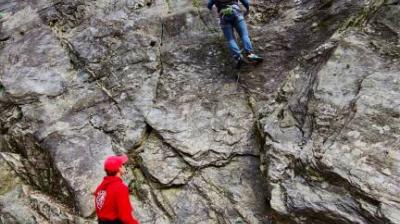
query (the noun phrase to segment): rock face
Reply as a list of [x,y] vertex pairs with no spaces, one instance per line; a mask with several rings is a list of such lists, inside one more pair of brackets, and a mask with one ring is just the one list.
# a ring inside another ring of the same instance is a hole
[[[297,67],[290,72],[290,76],[281,89],[279,96],[280,101],[275,105],[271,112],[260,120],[262,130],[266,138],[264,149],[264,167],[271,194],[271,207],[281,215],[298,223],[399,223],[399,142],[399,114],[400,110],[399,91],[399,67],[397,62],[399,54],[398,30],[400,20],[392,14],[396,10],[400,9],[398,4],[391,3],[372,9],[376,12],[370,17],[364,17],[370,22],[364,27],[350,27],[345,31],[336,34],[312,53]],[[363,13],[353,18],[351,22],[361,22]]]
[[92,193],[104,174],[102,163],[106,155],[124,153],[130,156],[129,172],[125,179],[131,191],[136,216],[144,223],[400,223],[400,68],[398,64],[400,57],[400,2],[395,0],[293,1],[253,0],[248,25],[257,51],[265,56],[266,61],[257,67],[234,70],[215,15],[204,8],[207,1],[197,0],[89,0],[56,0],[6,1],[0,3],[0,175],[0,223],[95,223]]

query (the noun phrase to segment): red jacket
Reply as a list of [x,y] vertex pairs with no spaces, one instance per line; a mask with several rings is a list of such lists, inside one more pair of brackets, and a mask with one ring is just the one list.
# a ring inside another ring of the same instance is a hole
[[110,221],[119,220],[126,224],[139,224],[135,217],[132,216],[132,212],[133,210],[131,204],[130,204],[128,187],[124,184],[121,178],[114,176],[105,176],[101,184],[97,188],[95,192],[95,200],[96,212],[99,219],[105,221]]

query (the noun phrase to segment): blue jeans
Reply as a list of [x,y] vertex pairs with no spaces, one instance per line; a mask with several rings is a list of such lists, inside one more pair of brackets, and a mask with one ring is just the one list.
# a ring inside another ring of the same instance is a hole
[[236,60],[240,57],[241,53],[240,49],[235,39],[234,34],[234,29],[237,31],[242,41],[243,46],[246,53],[249,53],[253,51],[252,43],[251,43],[246,23],[243,15],[239,10],[235,9],[233,15],[229,16],[221,16],[220,20],[220,24],[225,37],[227,39],[229,46],[231,54]]

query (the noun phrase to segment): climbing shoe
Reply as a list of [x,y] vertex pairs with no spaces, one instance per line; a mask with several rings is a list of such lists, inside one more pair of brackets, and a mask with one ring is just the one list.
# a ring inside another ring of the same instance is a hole
[[263,60],[263,58],[253,53],[250,53],[246,54],[246,59],[247,59],[249,63],[255,63],[262,62]]
[[236,62],[236,66],[235,67],[236,69],[240,69],[245,62],[242,56],[241,56],[237,58],[235,58]]

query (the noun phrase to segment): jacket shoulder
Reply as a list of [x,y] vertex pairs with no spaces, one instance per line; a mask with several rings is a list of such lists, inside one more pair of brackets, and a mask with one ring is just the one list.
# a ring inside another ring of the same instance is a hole
[[117,182],[113,183],[110,187],[110,191],[111,189],[113,190],[124,191],[128,191],[128,186],[124,183],[121,181],[122,182]]

